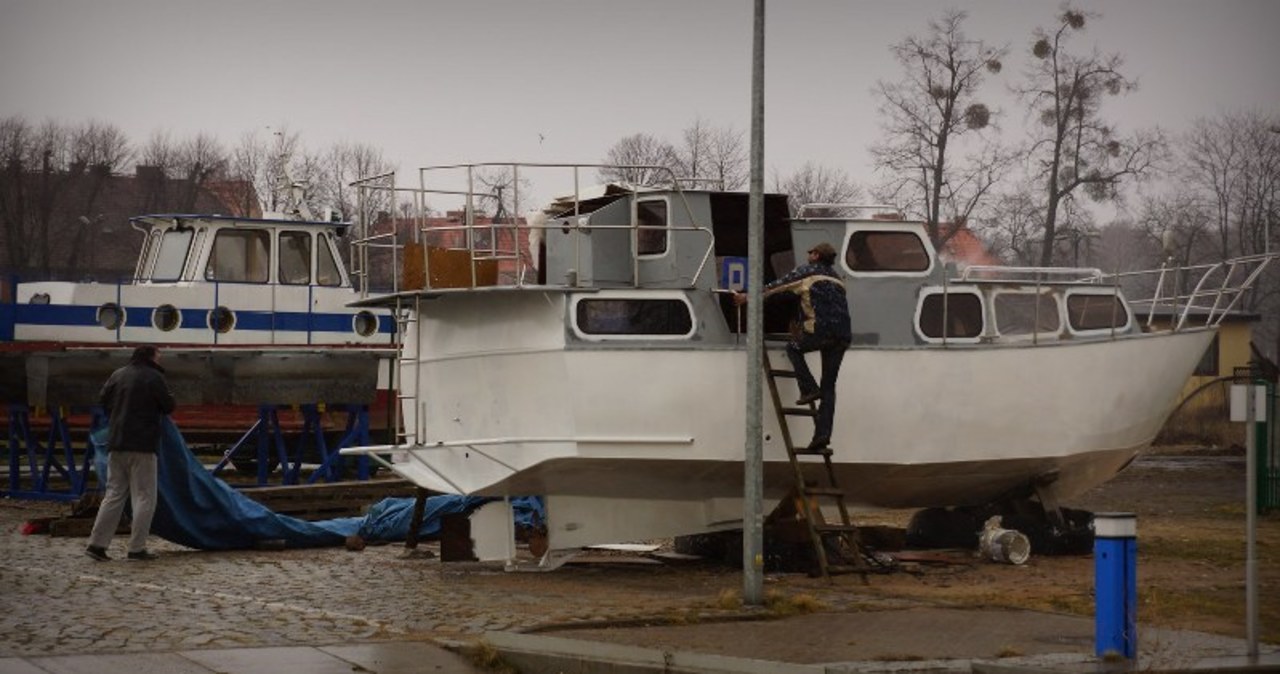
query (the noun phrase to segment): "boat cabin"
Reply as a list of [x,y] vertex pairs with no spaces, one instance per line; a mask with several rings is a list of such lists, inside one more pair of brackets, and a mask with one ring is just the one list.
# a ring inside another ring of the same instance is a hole
[[[835,266],[845,279],[854,327],[854,346],[909,347],[1041,342],[1136,333],[1140,328],[1119,288],[1095,269],[958,268],[942,260],[921,223],[904,220],[893,207],[828,204],[802,207],[793,218],[786,194],[764,195],[764,282],[769,283],[804,262],[807,249],[826,241],[842,252]],[[708,344],[734,342],[745,330],[744,313],[732,305],[727,291],[743,289],[747,276],[748,193],[705,190],[642,188],[611,184],[556,200],[528,223],[505,226],[525,230],[508,239],[529,241],[535,268],[520,274],[514,288],[560,289],[573,295],[567,319],[572,339],[594,342],[617,340],[684,340]],[[406,260],[406,264],[462,264],[450,274],[434,270],[427,277],[455,279],[446,284],[418,286],[426,293],[494,289],[488,281],[457,284],[456,279],[493,279],[493,274],[470,273],[464,265],[484,268],[491,250],[432,251],[425,261]],[[766,332],[786,332],[793,310],[782,302],[770,302],[765,312]]]

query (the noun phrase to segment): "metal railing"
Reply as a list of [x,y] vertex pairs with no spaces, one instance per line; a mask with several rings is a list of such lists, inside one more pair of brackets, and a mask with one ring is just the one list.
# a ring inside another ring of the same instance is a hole
[[[708,238],[699,263],[690,280],[690,286],[696,286],[714,256],[714,235],[710,227],[699,224],[681,186],[682,181],[667,167],[652,165],[575,164],[498,162],[419,167],[417,188],[396,187],[394,172],[353,181],[361,204],[374,202],[372,194],[390,195],[393,202],[400,194],[412,194],[412,242],[423,244],[423,290],[448,290],[471,289],[485,285],[478,276],[478,267],[484,262],[509,262],[513,268],[509,279],[498,278],[498,285],[546,287],[529,279],[530,266],[521,246],[533,246],[536,231],[544,241],[549,230],[558,229],[567,233],[587,233],[593,230],[632,230],[631,287],[639,287],[642,258],[636,245],[641,232],[648,229],[670,232],[696,232]],[[593,225],[580,221],[583,202],[605,195],[584,194],[581,171],[609,169],[619,172],[646,172],[667,177],[660,186],[673,192],[689,225],[642,226],[637,219],[636,200],[650,185],[628,188],[616,196],[631,199],[630,225]],[[551,204],[567,222],[553,225],[528,223],[521,216],[521,171],[525,169],[563,169],[572,172],[573,195],[555,199]],[[465,286],[432,287],[430,262],[425,249],[429,239],[447,239],[450,232],[461,232],[462,243],[439,247],[468,252],[470,282]],[[369,286],[369,249],[380,246],[392,248],[392,273],[395,293],[405,289],[399,285],[405,242],[400,241],[392,218],[392,233],[367,234],[352,241],[353,276],[362,279],[362,289]],[[489,199],[502,205],[502,193],[477,189],[477,172],[486,169],[510,171],[512,215],[499,221],[479,222],[480,204]],[[463,202],[459,224],[431,225],[427,197],[460,197]],[[466,186],[462,189],[439,187],[427,178],[449,171],[463,171]],[[573,269],[581,269],[583,236],[574,237]],[[547,282],[547,286],[577,287],[575,276],[560,284]]]
[[[1240,306],[1247,291],[1251,289],[1269,265],[1280,257],[1280,252],[1238,257],[1216,263],[1177,267],[1163,265],[1158,269],[1119,273],[1108,276],[1117,284],[1140,285],[1147,279],[1154,279],[1151,298],[1131,300],[1131,304],[1143,306],[1147,309],[1146,325],[1151,326],[1158,315],[1169,315],[1173,330],[1183,329],[1193,317],[1198,325],[1217,326],[1230,313]],[[1182,290],[1192,278],[1196,281],[1190,291]]]

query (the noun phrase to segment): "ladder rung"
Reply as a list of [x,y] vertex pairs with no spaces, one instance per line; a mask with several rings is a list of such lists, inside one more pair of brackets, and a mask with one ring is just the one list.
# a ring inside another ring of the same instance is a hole
[[792,378],[796,377],[795,371],[782,369],[784,370],[770,369],[768,373],[775,377]]
[[841,489],[834,487],[813,487],[805,486],[804,491],[805,495],[819,496],[843,497],[844,493]]
[[848,565],[835,565],[827,564],[827,573],[846,574],[854,573],[865,574],[867,570],[856,566]]
[[817,410],[809,408],[785,407],[781,409],[784,415],[795,416],[800,416],[817,417]]
[[850,524],[827,523],[823,524],[818,524],[813,527],[816,531],[833,533],[848,532],[852,533],[857,531],[856,525]]
[[806,447],[797,447],[792,450],[792,454],[799,455],[821,456],[825,457],[833,455],[833,450],[829,447],[824,447],[820,449],[810,449]]

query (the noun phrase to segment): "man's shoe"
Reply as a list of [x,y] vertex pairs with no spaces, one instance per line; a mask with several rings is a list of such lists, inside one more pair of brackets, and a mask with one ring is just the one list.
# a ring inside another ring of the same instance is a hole
[[130,561],[153,561],[159,558],[158,556],[144,549],[137,552],[128,552],[127,556]]
[[796,402],[796,405],[806,405],[822,399],[822,394],[820,390],[805,394],[802,394]]
[[85,554],[96,561],[104,562],[112,559],[107,553],[105,548],[91,545],[89,545],[85,550]]
[[824,449],[828,447],[830,443],[830,438],[826,436],[815,436],[807,447],[808,450],[814,451]]

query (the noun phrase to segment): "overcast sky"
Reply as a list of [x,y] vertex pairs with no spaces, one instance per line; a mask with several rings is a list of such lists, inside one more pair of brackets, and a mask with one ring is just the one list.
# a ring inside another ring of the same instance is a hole
[[[749,123],[752,4],[749,0],[518,1],[341,0],[0,0],[0,116],[77,123],[93,119],[116,124],[140,145],[156,130],[168,130],[176,140],[209,131],[231,147],[244,133],[286,126],[314,151],[344,140],[374,145],[405,172],[424,165],[486,161],[599,162],[615,140],[643,131],[673,141],[695,119],[747,131]],[[995,91],[1021,75],[1035,26],[1052,27],[1060,7],[1056,0],[913,1],[891,0],[775,0],[767,5],[766,165],[770,173],[792,171],[808,160],[844,170],[861,182],[872,179],[867,148],[879,132],[873,84],[901,76],[887,46],[909,34],[924,34],[928,21],[952,6],[968,11],[967,35],[1013,49]],[[1108,104],[1108,115],[1125,130],[1156,125],[1177,133],[1197,117],[1244,109],[1280,115],[1280,3],[1272,0],[1128,0],[1121,2],[1078,2],[1075,6],[1102,13],[1074,43],[1076,52],[1093,46],[1125,56],[1125,72],[1140,81],[1140,91]],[[1010,102],[1000,102],[1008,130],[1020,127],[1023,114]]]

